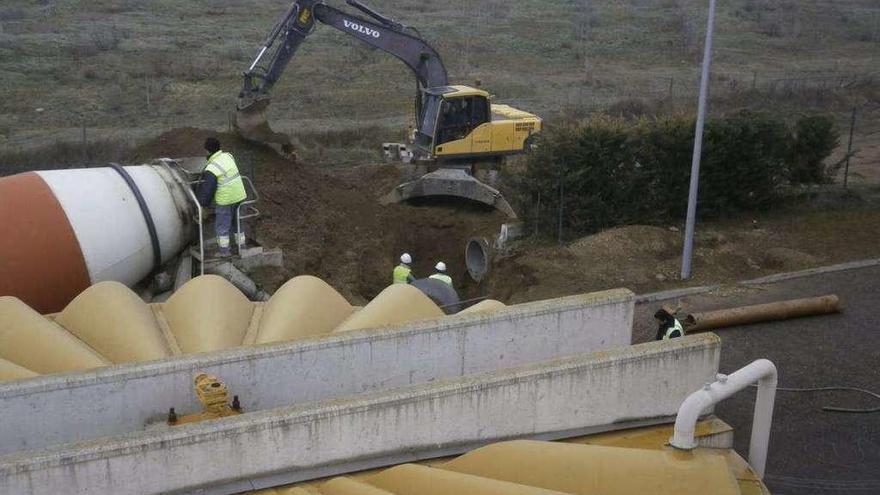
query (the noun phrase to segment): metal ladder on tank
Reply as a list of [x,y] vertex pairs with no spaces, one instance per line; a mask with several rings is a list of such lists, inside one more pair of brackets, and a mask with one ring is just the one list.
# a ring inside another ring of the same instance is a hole
[[[242,256],[243,248],[247,253],[246,248],[247,241],[245,236],[244,243],[239,243],[239,234],[243,233],[241,229],[241,220],[245,220],[258,217],[261,212],[253,205],[259,201],[259,195],[251,179],[247,176],[241,175],[244,183],[245,183],[246,199],[239,203],[236,209],[236,222],[235,237],[236,243],[239,249],[239,256]],[[200,275],[204,275],[204,267],[206,260],[205,254],[204,225],[204,210],[198,200],[192,187],[201,182],[200,180],[189,181],[186,189],[189,197],[195,207],[197,214],[194,220],[198,228],[198,259],[200,266]]]
[[[235,238],[238,249],[239,257],[246,257],[250,255],[247,246],[247,239],[241,228],[241,220],[255,218],[260,216],[260,211],[254,206],[259,200],[259,195],[253,183],[249,177],[242,175],[241,177],[246,185],[245,190],[247,196],[245,200],[239,203],[236,209],[236,229]],[[248,192],[248,185],[253,198]],[[240,237],[244,242],[239,242]]]

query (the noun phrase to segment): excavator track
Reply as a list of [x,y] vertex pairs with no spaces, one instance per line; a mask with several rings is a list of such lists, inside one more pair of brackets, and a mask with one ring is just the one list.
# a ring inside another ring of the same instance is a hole
[[463,168],[439,167],[412,180],[398,185],[389,193],[382,198],[382,204],[405,202],[422,197],[453,197],[462,198],[490,206],[506,214],[512,219],[518,218],[515,212],[499,190],[480,180]]

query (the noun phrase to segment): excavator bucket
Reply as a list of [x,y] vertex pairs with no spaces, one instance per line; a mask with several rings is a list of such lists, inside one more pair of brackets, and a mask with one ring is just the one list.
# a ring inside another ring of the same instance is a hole
[[518,217],[511,206],[498,190],[480,181],[462,169],[440,168],[413,181],[402,183],[383,198],[382,203],[387,204],[398,202],[404,202],[415,198],[436,196],[459,197],[485,204],[501,211],[514,219]]
[[267,111],[271,98],[266,94],[249,100],[247,103],[239,105],[236,110],[234,126],[237,133],[245,139],[272,147],[283,156],[295,159],[294,150],[290,139],[287,135],[273,131],[268,122]]

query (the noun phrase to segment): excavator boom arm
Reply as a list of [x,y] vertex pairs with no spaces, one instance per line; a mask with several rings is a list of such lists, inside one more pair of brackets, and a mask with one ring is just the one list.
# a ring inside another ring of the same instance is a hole
[[[280,77],[289,62],[301,44],[314,28],[315,22],[313,11],[313,6],[318,2],[314,0],[299,0],[293,2],[269,34],[263,46],[247,71],[243,73],[244,78],[242,90],[239,94],[239,110],[246,108],[256,99],[268,93]],[[270,60],[266,68],[259,65],[267,55]]]
[[[244,76],[242,89],[238,97],[236,127],[243,137],[257,141],[281,144],[283,149],[289,142],[287,137],[270,130],[265,114],[271,88],[278,80],[302,42],[313,31],[316,21],[320,21],[391,55],[405,63],[414,73],[418,86],[416,101],[416,119],[420,117],[425,88],[448,85],[446,70],[439,55],[427,42],[416,35],[410,33],[400,24],[384,16],[355,0],[348,0],[348,4],[357,8],[376,20],[376,22],[356,16],[326,5],[320,0],[296,0],[288,9],[271,31],[259,53]],[[266,56],[269,60],[268,66],[264,68],[259,65]]]
[[[446,70],[438,53],[424,40],[407,32],[397,23],[396,26],[373,22],[347,13],[324,4],[317,4],[315,8],[315,15],[318,20],[389,54],[404,62],[414,73],[421,87],[446,86],[448,82]],[[350,4],[357,3],[350,0]]]

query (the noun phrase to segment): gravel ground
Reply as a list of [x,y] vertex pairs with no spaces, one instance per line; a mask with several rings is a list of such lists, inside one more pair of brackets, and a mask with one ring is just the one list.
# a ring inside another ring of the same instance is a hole
[[[698,311],[834,293],[840,297],[843,310],[840,314],[730,328],[716,331],[722,337],[721,372],[729,373],[758,358],[769,358],[779,368],[779,387],[804,388],[838,386],[865,388],[880,394],[880,318],[876,309],[880,304],[880,266],[812,276],[755,287],[734,287],[666,303],[682,305],[683,311]],[[777,394],[766,481],[773,494],[845,494],[880,493],[880,412],[869,414],[843,414],[821,411],[822,406],[831,405],[855,408],[880,407],[880,400],[862,394],[843,392],[819,393],[799,393],[781,391]],[[742,455],[747,456],[754,397],[754,392],[743,392],[717,406],[716,413],[736,429],[735,448]],[[637,305],[634,341],[639,342],[653,338],[654,329],[651,315],[662,302]]]

